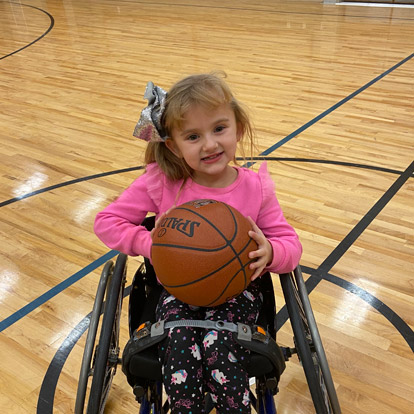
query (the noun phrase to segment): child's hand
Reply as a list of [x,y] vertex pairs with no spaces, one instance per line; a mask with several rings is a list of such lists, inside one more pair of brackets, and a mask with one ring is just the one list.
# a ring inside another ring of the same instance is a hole
[[257,242],[258,249],[249,253],[249,259],[257,258],[254,262],[249,265],[250,269],[255,269],[255,271],[251,278],[252,281],[256,279],[259,275],[260,276],[267,264],[272,262],[273,258],[273,249],[270,243],[267,239],[263,233],[253,220],[249,217],[247,217],[252,226],[253,229],[248,233],[251,238]]
[[153,235],[158,226],[162,221],[165,217],[170,211],[172,208],[169,209],[169,210],[161,214],[157,219],[155,223],[155,225],[153,229],[152,229],[150,233],[151,233],[151,237],[153,237]]

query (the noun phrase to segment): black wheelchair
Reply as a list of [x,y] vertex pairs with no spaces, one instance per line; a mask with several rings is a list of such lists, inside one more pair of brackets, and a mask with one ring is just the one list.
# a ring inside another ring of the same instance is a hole
[[[270,274],[265,274],[260,278],[261,290],[264,301],[258,320],[254,326],[217,321],[177,321],[171,322],[155,321],[155,309],[162,290],[151,265],[146,258],[135,274],[129,292],[129,330],[130,338],[120,357],[119,335],[121,311],[126,282],[127,255],[119,254],[115,264],[110,260],[105,264],[99,283],[90,321],[79,378],[74,414],[103,414],[113,378],[120,363],[139,405],[139,414],[159,414],[168,413],[170,407],[163,395],[161,364],[158,358],[158,343],[166,337],[169,328],[177,326],[193,326],[214,329],[229,329],[237,334],[236,340],[251,351],[246,368],[250,378],[254,378],[255,390],[250,392],[251,408],[259,414],[277,414],[274,396],[278,393],[279,379],[285,368],[285,363],[295,353],[302,364],[314,406],[317,414],[340,414],[341,410],[320,336],[317,327],[303,278],[299,267],[289,274],[280,274],[280,280],[294,337],[292,347],[279,347],[276,342],[276,312],[273,285]],[[206,392],[205,411],[210,412],[213,408],[211,397]],[[143,224],[150,230],[154,225],[154,218],[147,218]],[[96,335],[100,331],[98,342]]]

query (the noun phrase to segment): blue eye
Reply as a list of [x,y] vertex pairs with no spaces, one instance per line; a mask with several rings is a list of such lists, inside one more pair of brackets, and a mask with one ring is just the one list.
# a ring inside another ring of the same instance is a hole
[[221,126],[217,126],[214,131],[217,133],[222,132],[225,128],[225,126],[219,125]]
[[187,140],[192,141],[196,140],[197,138],[198,140],[198,135],[194,134],[192,134],[188,136],[187,139]]

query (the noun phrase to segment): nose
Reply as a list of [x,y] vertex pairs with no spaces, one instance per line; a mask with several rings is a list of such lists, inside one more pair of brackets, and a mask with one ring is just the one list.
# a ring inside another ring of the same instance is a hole
[[210,134],[206,134],[204,138],[203,147],[203,151],[207,152],[211,152],[215,150],[218,146],[218,144],[214,136]]

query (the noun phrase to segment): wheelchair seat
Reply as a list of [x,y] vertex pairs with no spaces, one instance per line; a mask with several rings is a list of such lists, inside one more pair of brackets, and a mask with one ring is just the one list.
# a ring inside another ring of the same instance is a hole
[[[146,338],[144,343],[142,331],[146,328],[148,336],[151,325],[155,323],[155,310],[160,296],[163,289],[157,282],[152,266],[146,258],[145,261],[136,272],[132,284],[129,303],[129,319],[130,339],[124,349],[122,357],[122,369],[127,378],[128,382],[138,394],[142,394],[149,381],[162,381],[161,369],[162,365],[158,357],[158,348],[156,344],[165,338],[166,334],[154,339]],[[276,332],[275,319],[275,304],[273,288],[270,274],[266,273],[259,280],[260,288],[263,298],[263,303],[256,326],[260,326],[263,333],[253,332],[252,339],[240,338],[235,340],[252,352],[246,367],[249,377],[261,377],[266,379],[267,385],[270,389],[275,389],[285,366],[285,356],[274,340]]]

